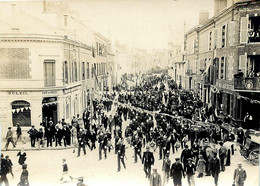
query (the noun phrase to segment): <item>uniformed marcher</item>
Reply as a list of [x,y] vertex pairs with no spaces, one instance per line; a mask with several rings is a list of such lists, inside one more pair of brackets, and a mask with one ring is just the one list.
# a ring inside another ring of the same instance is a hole
[[80,128],[78,136],[78,156],[77,157],[81,156],[80,155],[80,151],[82,147],[84,154],[85,155],[86,155],[85,142],[85,134],[82,128]]
[[121,165],[120,161],[121,161],[124,167],[125,168],[126,168],[125,161],[124,162],[125,154],[125,147],[124,140],[122,137],[118,142],[118,149],[117,153],[118,169],[118,173],[121,169]]
[[181,163],[180,158],[175,158],[176,162],[172,164],[171,168],[170,175],[173,179],[174,186],[182,186],[182,175],[185,179],[185,173],[183,167]]
[[219,153],[220,163],[221,167],[221,171],[225,171],[225,164],[224,164],[227,154],[227,150],[225,146],[223,146],[223,142],[221,142],[219,143],[221,147],[220,146]]
[[146,179],[147,177],[150,178],[151,174],[151,166],[154,165],[154,158],[153,153],[149,151],[150,149],[150,148],[148,145],[146,148],[146,152],[143,153],[142,163],[144,166],[144,171],[146,175]]

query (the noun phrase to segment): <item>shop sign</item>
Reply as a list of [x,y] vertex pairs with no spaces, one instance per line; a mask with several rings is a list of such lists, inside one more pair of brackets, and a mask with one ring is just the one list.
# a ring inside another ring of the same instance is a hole
[[216,86],[220,88],[229,90],[233,90],[234,86],[228,82],[226,81],[217,81],[216,84]]
[[48,90],[47,91],[43,91],[41,92],[45,95],[53,94],[57,94],[57,90]]
[[30,94],[26,91],[8,91],[8,94],[11,95],[27,95]]

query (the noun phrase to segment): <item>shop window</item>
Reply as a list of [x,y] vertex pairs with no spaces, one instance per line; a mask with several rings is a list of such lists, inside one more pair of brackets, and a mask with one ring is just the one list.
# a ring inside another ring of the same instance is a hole
[[20,126],[31,126],[31,116],[30,103],[26,101],[20,100],[16,100],[18,101],[14,101],[11,103],[12,111],[12,117],[13,127],[14,125],[15,127],[18,122]]
[[51,86],[55,86],[55,78],[56,80],[55,73],[55,61],[53,60],[44,60],[44,83],[45,87]]

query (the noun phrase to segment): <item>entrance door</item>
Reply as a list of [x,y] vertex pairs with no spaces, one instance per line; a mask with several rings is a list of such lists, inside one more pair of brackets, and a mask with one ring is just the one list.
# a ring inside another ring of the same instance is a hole
[[51,117],[53,122],[55,124],[57,124],[57,119],[58,121],[57,114],[57,98],[55,97],[51,97],[53,98],[43,98],[42,105],[42,118],[48,117],[47,118],[48,122],[49,121]]

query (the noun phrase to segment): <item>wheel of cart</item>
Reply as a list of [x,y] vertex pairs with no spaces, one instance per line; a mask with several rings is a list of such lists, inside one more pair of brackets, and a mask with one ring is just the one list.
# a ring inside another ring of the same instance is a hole
[[253,150],[249,153],[248,158],[248,160],[254,165],[256,166],[259,165],[259,148],[257,148]]
[[259,165],[259,154],[260,142],[259,137],[253,136],[246,138],[245,145],[241,145],[241,149],[240,151],[241,155],[247,159],[251,164],[256,166]]

